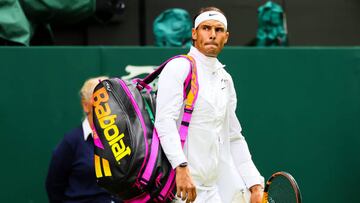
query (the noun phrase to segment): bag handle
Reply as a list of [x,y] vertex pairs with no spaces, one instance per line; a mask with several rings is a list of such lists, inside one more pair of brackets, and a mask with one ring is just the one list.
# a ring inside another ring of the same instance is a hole
[[[170,58],[164,62],[154,71],[145,77],[146,78],[140,79],[135,79],[136,85],[139,90],[141,90],[148,87],[148,86],[161,72],[168,62],[176,58],[184,58],[188,59],[191,63],[192,64],[192,63],[189,58],[189,56],[185,55],[177,55]],[[193,65],[191,65],[192,68]]]

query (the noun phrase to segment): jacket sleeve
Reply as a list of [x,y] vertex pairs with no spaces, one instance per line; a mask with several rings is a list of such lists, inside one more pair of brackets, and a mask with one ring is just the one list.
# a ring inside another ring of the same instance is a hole
[[68,180],[72,165],[73,150],[71,146],[67,141],[68,140],[63,139],[53,152],[49,167],[47,176],[46,181],[46,190],[48,195],[49,201],[52,203],[63,202],[65,197],[64,195],[66,187],[68,186]]
[[241,133],[242,129],[239,121],[236,115],[237,98],[232,79],[230,78],[230,100],[228,112],[229,114],[229,126],[230,146],[231,154],[238,172],[244,181],[245,185],[249,188],[254,185],[259,184],[264,185],[264,178],[260,174],[253,161],[246,141],[244,137]]
[[170,61],[164,68],[159,76],[157,98],[155,125],[160,141],[161,145],[167,157],[171,164],[172,168],[176,168],[180,164],[187,161],[181,146],[180,136],[178,131],[177,122],[182,111],[183,103],[184,97],[183,99],[184,82],[190,70],[190,62],[186,59],[182,58],[178,58]]

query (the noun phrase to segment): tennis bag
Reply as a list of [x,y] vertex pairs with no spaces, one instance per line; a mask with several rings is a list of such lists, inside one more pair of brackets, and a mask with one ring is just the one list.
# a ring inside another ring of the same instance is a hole
[[190,56],[180,55],[167,60],[154,71],[143,79],[136,79],[129,81],[113,78],[101,81],[95,88],[93,95],[93,118],[94,122],[93,126],[95,151],[94,151],[95,171],[98,185],[117,195],[125,202],[135,203],[156,202],[169,202],[174,198],[175,190],[175,173],[165,155],[160,145],[158,136],[154,125],[155,97],[148,84],[156,78],[167,63],[172,59],[182,57],[190,61],[190,71],[184,83],[184,95],[185,101],[184,114],[180,128],[180,138],[183,147],[187,135],[189,123],[191,119],[191,115],[197,97],[198,89],[196,66],[194,61]]

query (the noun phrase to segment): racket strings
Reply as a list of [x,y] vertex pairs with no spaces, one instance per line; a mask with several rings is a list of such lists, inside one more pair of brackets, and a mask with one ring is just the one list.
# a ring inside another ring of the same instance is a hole
[[277,177],[273,179],[270,188],[269,186],[268,197],[268,203],[297,203],[297,196],[291,183],[286,177],[282,176],[277,176]]

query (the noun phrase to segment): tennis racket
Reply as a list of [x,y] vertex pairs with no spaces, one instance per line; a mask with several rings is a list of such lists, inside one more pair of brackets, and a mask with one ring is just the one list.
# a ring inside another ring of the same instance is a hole
[[276,172],[267,180],[266,185],[264,190],[264,194],[262,203],[301,203],[301,194],[298,186],[295,180],[289,173],[285,172]]

